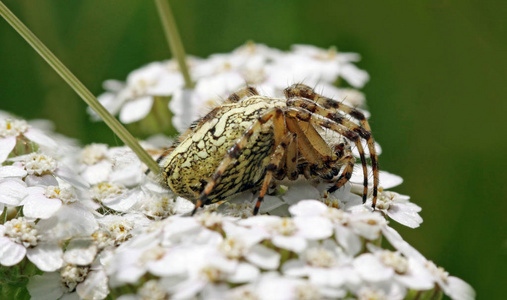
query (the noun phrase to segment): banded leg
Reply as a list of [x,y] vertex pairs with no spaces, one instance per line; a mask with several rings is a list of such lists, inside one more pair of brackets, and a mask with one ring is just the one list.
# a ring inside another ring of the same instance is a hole
[[291,99],[301,97],[312,100],[324,107],[328,109],[333,109],[344,112],[359,121],[364,130],[369,133],[369,137],[362,137],[366,139],[370,155],[373,172],[374,181],[373,186],[373,209],[375,206],[377,197],[379,180],[379,174],[378,161],[375,149],[374,140],[371,134],[371,129],[367,120],[363,113],[357,109],[327,97],[322,96],[317,93],[311,88],[303,84],[295,84],[284,90],[284,93],[288,99]]
[[256,95],[259,95],[258,91],[253,87],[251,86],[247,86],[230,95],[226,101],[227,104],[227,102],[234,103],[239,102],[244,98]]
[[291,140],[287,149],[287,152],[285,166],[287,170],[287,176],[289,180],[295,180],[298,178],[299,174],[297,167],[298,155],[298,137],[296,134],[292,140]]
[[223,173],[231,164],[235,163],[237,159],[253,134],[261,128],[268,121],[273,118],[275,119],[274,124],[279,123],[280,117],[283,122],[283,111],[279,108],[273,108],[260,117],[245,132],[242,137],[237,140],[233,146],[229,149],[226,157],[221,162],[208,182],[196,203],[193,212],[192,210],[192,215],[194,215],[198,208],[202,206],[206,201],[208,196],[219,182]]
[[[334,153],[330,150],[328,145],[322,138],[311,124],[307,123],[309,125],[303,129],[300,125],[305,124],[305,122],[299,122],[297,118],[285,118],[285,121],[289,130],[290,131],[296,133],[298,137],[298,150],[305,158],[311,164],[320,166],[320,167],[324,166],[326,161],[332,160]],[[320,146],[324,145],[325,147]]]
[[367,171],[366,160],[364,154],[364,150],[361,143],[359,134],[344,126],[322,116],[318,114],[312,114],[311,112],[304,110],[299,110],[293,107],[287,109],[286,115],[292,118],[297,118],[305,122],[309,122],[317,126],[321,126],[327,128],[336,132],[340,134],[349,140],[355,143],[356,146],[360,155],[363,171],[364,180],[363,199],[363,204],[366,200],[368,191],[368,176]]
[[335,184],[328,189],[328,193],[332,193],[339,189],[341,187],[351,179],[352,173],[354,167],[355,159],[352,154],[348,151],[349,152],[342,160],[346,162],[346,164],[342,173],[336,181]]
[[262,202],[270,184],[273,177],[273,172],[279,168],[281,162],[285,152],[292,140],[294,140],[297,134],[291,133],[287,133],[282,139],[280,143],[276,146],[275,151],[272,155],[269,163],[266,168],[266,172],[259,194],[253,213],[253,215],[257,215],[259,211]]

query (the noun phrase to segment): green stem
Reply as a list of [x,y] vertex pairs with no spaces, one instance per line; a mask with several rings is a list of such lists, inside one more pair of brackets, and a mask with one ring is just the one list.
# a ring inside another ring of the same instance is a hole
[[93,95],[65,66],[10,10],[0,1],[0,14],[40,55],[67,83],[104,121],[113,132],[127,145],[134,151],[142,162],[146,164],[151,171],[157,174],[160,169],[158,165],[148,153],[141,147],[137,141],[125,128],[125,127],[104,108]]
[[179,67],[184,78],[185,84],[185,88],[190,89],[194,88],[194,84],[191,79],[186,61],[186,56],[182,41],[181,40],[168,0],[155,0],[159,14],[163,27],[165,35],[172,53],[174,57],[176,57]]
[[7,221],[7,206],[4,206],[3,212],[1,216],[3,216],[3,217],[0,224],[5,224]]

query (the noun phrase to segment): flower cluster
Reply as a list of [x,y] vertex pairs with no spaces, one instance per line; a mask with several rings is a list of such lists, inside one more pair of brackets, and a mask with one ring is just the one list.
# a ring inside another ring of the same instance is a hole
[[[194,204],[161,187],[155,174],[148,174],[140,161],[128,148],[94,144],[83,147],[37,123],[30,123],[0,111],[0,207],[3,211],[0,224],[0,263],[3,267],[27,271],[32,263],[38,270],[22,274],[30,279],[26,288],[33,299],[58,299],[72,297],[87,299],[103,299],[107,297],[124,299],[421,299],[446,294],[453,299],[475,299],[475,293],[471,287],[425,258],[388,225],[391,220],[414,229],[421,225],[420,207],[410,201],[409,197],[388,190],[402,183],[401,177],[384,171],[380,173],[381,188],[375,212],[371,208],[371,199],[362,204],[362,174],[354,174],[345,186],[331,194],[325,192],[328,184],[303,180],[278,182],[278,188],[265,197],[259,216],[251,216],[256,194],[247,192],[236,195],[226,202],[207,206],[190,217]],[[175,61],[155,62],[131,73],[125,83],[110,80],[105,84],[108,91],[100,97],[102,103],[125,123],[137,121],[153,113],[152,107],[159,97],[169,97],[169,108],[174,116],[172,123],[179,130],[245,83],[254,85],[266,94],[277,97],[288,84],[299,81],[315,86],[320,91],[355,106],[364,106],[364,96],[355,89],[334,87],[340,78],[359,89],[368,79],[368,74],[351,63],[359,59],[358,55],[300,45],[285,53],[265,46],[249,43],[229,53],[214,55],[207,59],[189,58],[191,74],[196,83],[195,90],[185,90]],[[172,140],[159,136],[142,141],[142,146],[156,157]]]
[[[320,93],[354,106],[364,105],[365,97],[357,88],[362,88],[369,79],[368,73],[352,64],[361,58],[355,53],[339,53],[335,47],[326,50],[306,45],[294,45],[289,53],[258,44],[248,43],[229,53],[213,55],[206,59],[201,59],[192,57],[188,59],[190,72],[197,86],[191,90],[185,89],[182,77],[175,61],[153,62],[129,74],[125,83],[114,80],[105,81],[104,88],[108,91],[97,98],[113,114],[118,114],[122,123],[132,123],[146,118],[154,107],[154,103],[161,97],[172,97],[169,106],[174,116],[172,121],[175,128],[182,132],[196,119],[208,111],[210,107],[218,105],[232,93],[247,84],[255,86],[262,95],[279,97],[283,95],[283,89],[295,82],[304,82],[308,85],[315,86]],[[334,84],[342,78],[351,86],[346,88],[339,88]]]

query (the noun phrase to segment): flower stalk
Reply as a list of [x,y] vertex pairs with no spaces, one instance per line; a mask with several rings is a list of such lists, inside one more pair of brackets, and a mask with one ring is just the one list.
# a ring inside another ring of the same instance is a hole
[[182,41],[181,40],[168,0],[155,0],[166,38],[170,49],[177,61],[181,72],[184,78],[185,84],[185,88],[189,89],[193,88],[195,84],[191,79],[186,61],[186,56]]
[[0,14],[37,52],[67,83],[105,122],[112,131],[127,145],[134,151],[142,162],[146,164],[151,171],[157,173],[159,172],[159,166],[153,159],[140,145],[137,141],[120,122],[109,113],[99,102],[95,97],[72,73],[37,37],[0,1]]

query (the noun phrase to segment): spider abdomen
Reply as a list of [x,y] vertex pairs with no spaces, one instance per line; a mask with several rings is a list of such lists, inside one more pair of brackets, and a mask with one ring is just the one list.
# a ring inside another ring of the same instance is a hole
[[[170,154],[161,160],[164,179],[170,189],[178,195],[191,200],[197,199],[230,149],[258,118],[274,107],[286,105],[283,101],[266,102],[262,97],[251,97],[245,101],[224,105],[211,112],[200,120],[194,130],[179,143]],[[261,181],[266,171],[263,167],[267,164],[274,147],[273,130],[271,124],[267,123],[258,131],[253,132],[252,136],[238,154],[236,161],[225,169],[213,191],[207,198],[210,202],[215,202],[243,191],[257,187]]]

